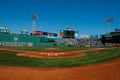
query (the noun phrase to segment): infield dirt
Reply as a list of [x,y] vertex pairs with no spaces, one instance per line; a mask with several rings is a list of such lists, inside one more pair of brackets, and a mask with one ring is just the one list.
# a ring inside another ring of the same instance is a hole
[[51,49],[53,50],[53,52],[39,52],[27,51],[19,50],[15,50],[7,48],[0,48],[0,50],[11,51],[17,51],[18,52],[17,56],[20,56],[32,58],[66,58],[77,57],[81,57],[87,55],[83,53],[86,53],[84,52],[91,51],[97,51],[107,49],[105,48],[92,48],[88,50],[72,51],[73,52],[54,52],[55,49],[56,51],[57,48],[45,48],[50,50]]

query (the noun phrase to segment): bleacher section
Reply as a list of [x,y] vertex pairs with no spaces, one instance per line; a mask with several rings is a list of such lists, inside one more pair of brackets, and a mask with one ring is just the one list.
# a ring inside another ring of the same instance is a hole
[[101,37],[101,42],[106,46],[112,46],[110,47],[114,46],[112,47],[117,46],[115,47],[120,46],[120,30],[119,29],[115,29],[115,31],[113,32],[108,33],[101,35],[100,39]]
[[80,39],[80,46],[89,47],[100,47],[104,45],[102,44],[100,39],[99,38],[95,39],[97,38],[89,38],[85,39]]
[[56,42],[61,45],[70,46],[75,46],[88,47],[99,47],[103,46],[100,40],[100,39],[87,38],[85,39],[74,39],[70,38],[72,39],[68,38],[59,38],[59,40],[58,38]]
[[77,45],[79,41],[79,39],[67,38],[60,38],[56,40],[57,44],[63,46],[61,45],[66,46],[77,46]]

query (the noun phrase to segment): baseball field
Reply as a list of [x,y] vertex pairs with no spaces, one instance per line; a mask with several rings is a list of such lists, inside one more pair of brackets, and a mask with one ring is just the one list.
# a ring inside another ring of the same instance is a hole
[[75,47],[9,47],[1,47],[0,50],[0,80],[120,80],[120,75],[119,77],[120,71],[120,48],[95,48]]

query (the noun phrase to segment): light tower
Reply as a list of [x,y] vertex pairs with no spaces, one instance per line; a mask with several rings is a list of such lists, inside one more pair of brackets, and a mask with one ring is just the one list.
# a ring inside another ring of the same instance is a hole
[[34,14],[32,16],[32,33],[33,35],[35,31],[36,21],[38,18],[38,16]]
[[104,20],[107,24],[108,31],[108,35],[110,32],[110,22],[114,21],[113,20],[113,18],[105,18]]

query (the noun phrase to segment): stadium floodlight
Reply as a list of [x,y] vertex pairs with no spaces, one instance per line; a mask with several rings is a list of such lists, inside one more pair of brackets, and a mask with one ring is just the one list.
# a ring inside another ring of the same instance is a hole
[[32,20],[34,20],[38,19],[38,16],[34,14],[32,14]]
[[114,21],[113,20],[113,18],[105,18],[104,20],[108,25],[108,35],[110,32],[110,22]]
[[33,35],[35,31],[36,21],[38,18],[38,16],[34,14],[32,14],[32,33]]

